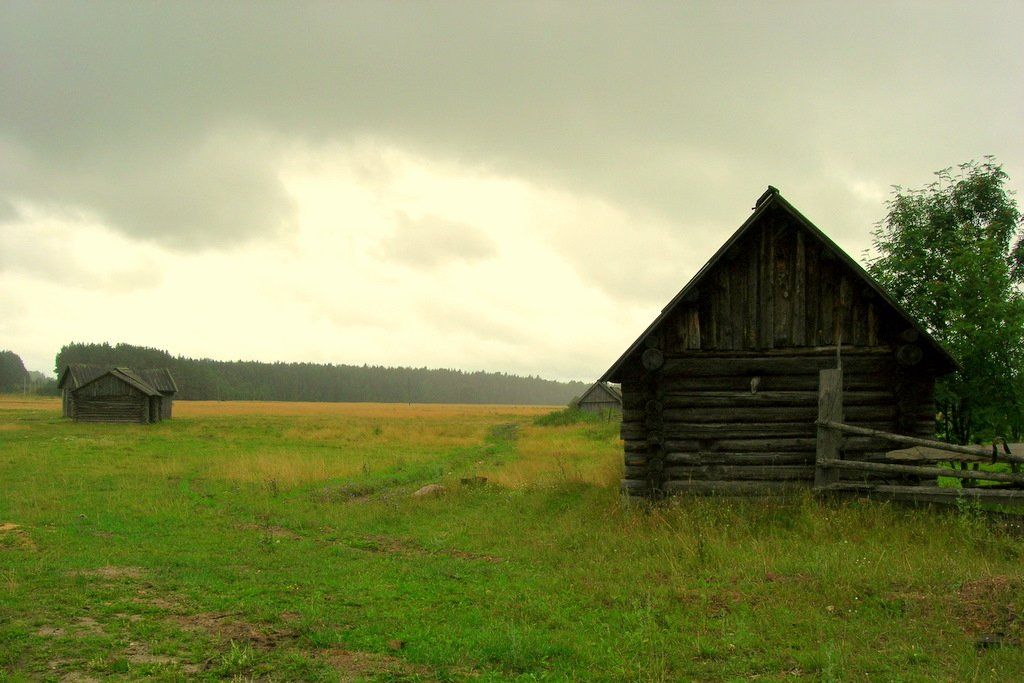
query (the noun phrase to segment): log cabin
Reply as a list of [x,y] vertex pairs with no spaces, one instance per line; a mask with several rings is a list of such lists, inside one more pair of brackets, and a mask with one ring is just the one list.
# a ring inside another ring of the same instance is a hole
[[601,414],[605,414],[611,411],[622,412],[622,396],[618,387],[604,382],[594,382],[581,396],[577,401],[578,408],[583,411]]
[[[624,492],[655,497],[681,492],[758,494],[813,486],[819,370],[843,366],[846,423],[913,436],[933,437],[935,426],[935,379],[958,369],[956,361],[866,271],[778,193],[772,186],[758,200],[749,217],[599,380],[621,384],[623,398]],[[847,438],[843,448],[870,457],[888,450],[886,443],[868,438]]]
[[62,415],[78,421],[150,423],[172,418],[173,397],[179,389],[168,369],[133,370],[127,367],[109,367],[81,364],[69,364],[60,374],[58,385],[62,393]]

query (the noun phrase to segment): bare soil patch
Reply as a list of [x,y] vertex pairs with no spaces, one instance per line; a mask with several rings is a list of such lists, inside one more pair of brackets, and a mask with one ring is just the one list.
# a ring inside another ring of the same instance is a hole
[[1020,578],[1002,575],[997,575],[966,582],[961,587],[958,593],[958,607],[964,628],[971,635],[976,637],[980,647],[995,644],[1021,646],[1024,642],[1024,612],[1022,599],[1024,584]]
[[144,570],[140,567],[107,565],[93,570],[85,570],[80,572],[81,575],[98,577],[107,580],[134,579],[138,579],[142,578],[144,574]]
[[490,555],[473,553],[452,548],[436,550],[430,550],[411,540],[385,536],[377,535],[373,536],[366,536],[351,544],[355,548],[372,552],[413,556],[446,556],[460,559],[498,563],[504,562],[505,558]]
[[249,531],[255,531],[274,538],[280,538],[294,540],[302,538],[301,535],[287,528],[275,525],[245,524],[238,528]]
[[267,626],[257,626],[239,618],[237,613],[215,613],[205,612],[193,614],[177,614],[169,616],[168,620],[185,630],[203,631],[222,641],[247,642],[257,649],[270,650],[293,643],[299,636],[294,630]]
[[412,664],[401,659],[387,654],[352,651],[341,649],[324,650],[323,657],[330,665],[334,667],[342,681],[355,681],[377,676],[398,677],[414,677],[418,680],[434,680],[429,676],[430,670],[424,666]]
[[21,525],[9,522],[2,522],[0,525],[0,551],[7,549],[17,550],[34,551],[38,549],[37,545]]

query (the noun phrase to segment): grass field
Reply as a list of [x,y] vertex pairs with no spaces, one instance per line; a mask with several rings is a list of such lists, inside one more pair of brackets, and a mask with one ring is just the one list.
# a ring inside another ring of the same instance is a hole
[[[1024,542],[1007,523],[989,521],[974,510],[914,510],[873,503],[822,503],[807,496],[768,500],[686,499],[655,507],[624,501],[617,492],[621,455],[615,424],[597,422],[548,427],[533,422],[545,409],[507,407],[178,402],[174,420],[150,426],[76,424],[59,418],[56,400],[0,398],[0,679],[100,680],[112,677],[363,680],[1020,680],[1024,671]],[[415,499],[410,493],[435,481],[448,487],[442,496]],[[469,476],[488,477],[485,485],[460,485]]]

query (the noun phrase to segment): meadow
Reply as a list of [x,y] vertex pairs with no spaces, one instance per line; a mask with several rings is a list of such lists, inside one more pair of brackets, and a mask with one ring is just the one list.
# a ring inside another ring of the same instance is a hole
[[[113,678],[327,680],[1019,680],[1024,672],[1024,546],[1019,525],[970,509],[913,509],[875,502],[817,500],[808,495],[758,500],[683,498],[657,505],[623,499],[617,491],[622,455],[615,422],[537,423],[552,407],[177,402],[174,420],[148,426],[77,424],[60,418],[57,400],[0,398],[0,679],[85,681]],[[415,498],[411,493],[431,482],[447,487],[441,495]]]

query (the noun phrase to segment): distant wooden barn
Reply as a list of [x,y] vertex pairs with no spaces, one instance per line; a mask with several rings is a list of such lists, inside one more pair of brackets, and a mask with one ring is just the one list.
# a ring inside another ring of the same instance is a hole
[[578,400],[578,408],[583,411],[603,414],[612,411],[622,411],[622,394],[617,386],[603,382],[596,382],[588,388]]
[[58,385],[62,393],[62,415],[78,421],[101,422],[127,422],[150,423],[172,418],[173,398],[179,389],[168,369],[133,370],[127,367],[108,367],[80,364],[70,364],[61,372]]
[[[844,372],[844,399],[846,423],[913,436],[934,435],[934,380],[958,367],[949,354],[878,285],[862,268],[771,187],[757,202],[754,212],[600,379],[621,384],[624,410],[621,434],[625,444],[624,490],[640,494],[717,491],[749,494],[813,485],[819,370],[836,367],[839,356]],[[864,437],[845,439],[844,451],[870,455],[887,449],[887,444]]]

